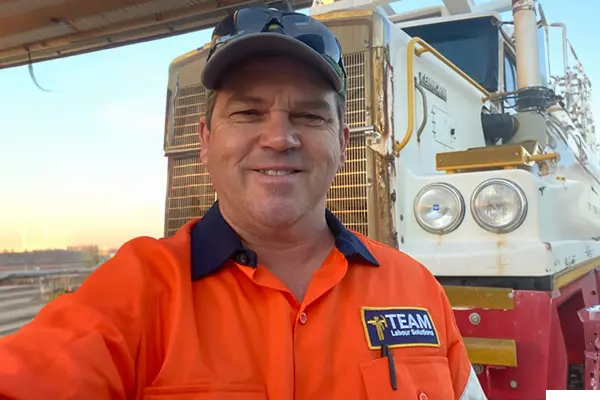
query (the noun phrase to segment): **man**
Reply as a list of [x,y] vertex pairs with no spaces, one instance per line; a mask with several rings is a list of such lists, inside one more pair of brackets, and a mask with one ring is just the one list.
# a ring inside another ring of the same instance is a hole
[[209,169],[219,200],[202,219],[189,222],[173,237],[160,240],[142,237],[125,244],[111,260],[97,269],[76,293],[62,296],[43,309],[35,320],[14,336],[0,340],[0,397],[14,399],[361,399],[485,399],[470,364],[447,299],[440,285],[424,267],[400,252],[349,231],[325,208],[327,191],[343,162],[350,129],[343,122],[346,86],[340,46],[333,34],[317,21],[304,15],[244,8],[215,28],[213,46],[201,81],[211,92],[207,116],[200,122],[201,158]]

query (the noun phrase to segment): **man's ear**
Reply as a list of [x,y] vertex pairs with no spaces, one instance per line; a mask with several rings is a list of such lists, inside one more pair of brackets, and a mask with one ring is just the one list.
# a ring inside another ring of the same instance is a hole
[[343,127],[342,131],[340,134],[340,144],[341,148],[340,159],[340,164],[339,169],[340,171],[343,167],[345,163],[347,156],[347,146],[349,141],[350,131],[349,126],[345,123]]
[[206,164],[207,158],[208,149],[210,138],[210,132],[207,126],[205,116],[201,116],[199,123],[199,129],[200,151],[200,160],[202,164]]

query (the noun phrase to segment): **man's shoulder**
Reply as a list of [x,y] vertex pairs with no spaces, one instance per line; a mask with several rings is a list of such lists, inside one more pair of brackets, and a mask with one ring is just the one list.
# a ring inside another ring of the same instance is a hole
[[156,260],[156,257],[161,255],[161,253],[171,253],[178,255],[186,249],[186,244],[182,237],[174,236],[157,238],[149,236],[137,236],[127,241],[118,248],[112,259],[119,260],[126,258],[133,258],[142,261],[147,260],[151,261]]
[[419,268],[423,268],[423,266],[415,259],[408,254],[396,248],[368,237],[369,236],[354,232],[356,236],[367,248],[380,263],[382,265],[392,265],[397,266],[399,262],[408,266]]
[[367,248],[379,263],[381,267],[377,269],[381,274],[394,279],[396,278],[404,280],[408,279],[415,280],[435,286],[439,288],[439,283],[432,273],[422,264],[419,261],[408,254],[396,248],[370,238],[362,234],[354,232],[357,237]]
[[181,278],[187,271],[189,275],[190,244],[189,235],[189,229],[182,229],[172,236],[159,238],[147,236],[139,236],[129,240],[119,247],[115,254],[96,270],[97,272],[110,270],[112,274],[137,276],[146,280],[152,280],[167,281]]
[[195,219],[186,223],[171,236],[163,237],[139,236],[133,238],[124,243],[117,251],[114,257],[134,257],[143,259],[148,257],[153,259],[158,255],[157,252],[167,252],[172,253],[177,256],[189,256],[190,244],[190,234],[193,227],[199,219]]

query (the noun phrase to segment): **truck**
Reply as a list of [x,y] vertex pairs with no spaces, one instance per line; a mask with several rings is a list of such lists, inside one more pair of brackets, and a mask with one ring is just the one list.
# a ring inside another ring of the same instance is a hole
[[[474,368],[489,400],[546,399],[546,390],[598,389],[598,363],[600,355],[600,300],[598,290],[600,259],[600,163],[591,108],[591,84],[566,35],[564,24],[548,22],[541,6],[534,0],[497,1],[476,7],[471,1],[446,0],[443,5],[396,14],[385,1],[357,0],[316,0],[308,12],[335,32],[342,46],[348,75],[347,120],[351,130],[345,167],[336,176],[327,196],[327,205],[349,228],[411,255],[432,272],[445,289]],[[205,111],[207,93],[198,80],[211,44],[174,58],[169,68],[163,147],[168,161],[164,235],[171,235],[192,218],[202,217],[217,198],[207,170],[199,161],[198,121]],[[561,33],[563,69],[551,72],[549,31]]]

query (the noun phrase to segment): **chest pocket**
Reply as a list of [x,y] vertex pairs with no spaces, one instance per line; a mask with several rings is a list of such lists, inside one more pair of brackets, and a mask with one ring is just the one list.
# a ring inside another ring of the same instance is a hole
[[260,385],[244,384],[199,384],[197,385],[148,387],[144,389],[142,399],[145,400],[240,400],[266,400],[267,398],[264,386]]
[[406,358],[394,357],[394,362],[397,386],[397,390],[392,389],[388,357],[384,357],[361,364],[361,370],[367,394],[368,400],[454,400],[454,390],[452,384],[452,379],[447,358],[439,356],[428,356],[426,357],[414,357]]

